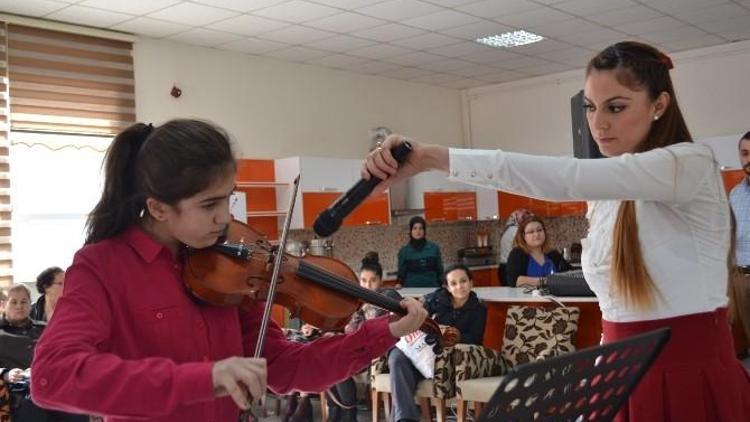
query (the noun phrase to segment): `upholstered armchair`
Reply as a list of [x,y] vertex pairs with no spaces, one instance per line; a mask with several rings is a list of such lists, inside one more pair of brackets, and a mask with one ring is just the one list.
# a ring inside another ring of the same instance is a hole
[[[430,413],[430,404],[435,405],[438,422],[445,421],[446,400],[455,396],[455,379],[453,367],[453,351],[456,346],[452,347],[445,347],[443,351],[435,357],[434,372],[434,378],[421,381],[417,386],[415,398],[419,399],[423,415],[427,418]],[[388,372],[388,360],[386,355],[373,362],[370,369],[371,378],[372,422],[378,422],[380,401],[383,400],[386,420],[390,420],[390,378]]]
[[480,346],[470,345],[456,345],[453,352],[453,365],[457,403],[458,422],[465,422],[468,402],[473,402],[476,415],[480,413],[483,404],[488,402],[505,373],[514,366],[563,354],[574,350],[574,339],[577,329],[580,312],[577,307],[566,307],[550,308],[523,306],[510,306],[507,312],[504,337],[500,352]]
[[0,422],[10,421],[10,416],[11,408],[10,410],[11,402],[10,395],[7,386],[2,378],[0,378]]

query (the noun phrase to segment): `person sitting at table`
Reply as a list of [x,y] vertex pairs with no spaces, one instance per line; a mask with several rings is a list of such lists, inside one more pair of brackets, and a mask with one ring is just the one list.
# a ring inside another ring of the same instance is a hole
[[[465,265],[457,264],[446,269],[443,278],[444,283],[442,287],[424,297],[423,302],[426,310],[441,327],[444,337],[455,336],[460,343],[481,345],[483,341],[487,311],[472,288],[473,284],[470,270]],[[399,348],[393,347],[388,355],[388,365],[390,373],[390,383],[393,401],[392,421],[418,421],[420,414],[414,399],[414,395],[418,382],[424,378],[411,361]]]
[[508,256],[507,269],[508,278],[507,285],[513,287],[538,287],[542,279],[555,272],[568,271],[572,268],[559,252],[550,248],[545,226],[542,220],[535,216],[531,216],[520,222],[518,230],[514,239],[514,248]]
[[514,241],[518,228],[520,222],[533,215],[532,212],[524,208],[518,208],[510,214],[501,233],[500,239],[498,245],[498,257],[499,261],[498,270],[498,274],[501,285],[506,286],[508,277],[507,272],[507,263],[509,255],[514,246]]

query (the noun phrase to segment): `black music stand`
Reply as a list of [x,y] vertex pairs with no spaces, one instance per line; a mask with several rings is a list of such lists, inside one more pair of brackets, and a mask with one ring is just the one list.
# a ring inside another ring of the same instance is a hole
[[558,421],[611,421],[615,416],[643,375],[654,361],[670,337],[670,328],[664,328],[601,346],[596,346],[545,360],[518,366],[507,373],[479,417],[478,422],[551,420]]

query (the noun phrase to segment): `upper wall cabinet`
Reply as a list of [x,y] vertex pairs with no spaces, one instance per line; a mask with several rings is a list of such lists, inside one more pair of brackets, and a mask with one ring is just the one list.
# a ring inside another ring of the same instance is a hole
[[[299,190],[296,202],[295,209],[292,215],[291,229],[311,228],[318,214],[332,204],[340,195],[348,190],[361,178],[360,173],[362,160],[356,159],[323,158],[313,157],[291,157],[276,160],[276,178],[278,182],[291,183],[298,173],[301,177]],[[347,227],[366,225],[385,225],[390,224],[390,203],[388,193],[384,193],[367,199],[344,220],[342,226]],[[277,202],[280,208],[287,209],[290,198],[288,192],[277,192]]]
[[562,217],[581,216],[585,215],[587,208],[586,203],[582,201],[573,201],[557,202],[541,200],[504,192],[497,192],[497,200],[500,218],[505,219],[515,210],[519,208],[524,208],[529,210],[536,215],[542,217]]
[[275,178],[275,164],[273,160],[250,159],[237,159],[236,191],[231,200],[244,202],[230,204],[233,213],[244,212],[244,218],[234,214],[240,221],[245,221],[252,227],[274,240],[278,238],[279,217],[285,217],[286,213],[284,209],[278,209],[276,200],[277,194],[289,194],[288,183],[278,183]]

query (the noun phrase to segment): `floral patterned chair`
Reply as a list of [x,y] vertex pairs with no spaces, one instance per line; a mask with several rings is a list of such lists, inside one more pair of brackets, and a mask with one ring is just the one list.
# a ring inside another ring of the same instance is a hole
[[10,410],[11,403],[9,391],[6,384],[2,378],[0,378],[0,422],[10,421]]
[[[435,405],[437,421],[442,422],[446,420],[445,410],[447,400],[455,396],[455,381],[453,366],[453,351],[459,344],[452,347],[445,347],[443,351],[435,357],[434,372],[434,379],[426,379],[418,383],[415,397],[419,399],[423,416],[432,420],[430,416],[430,404]],[[388,360],[386,355],[374,361],[370,368],[372,408],[372,422],[378,422],[380,401],[384,402],[385,419],[390,421],[390,378],[388,372]]]
[[549,309],[541,307],[521,306],[510,306],[507,312],[504,337],[501,351],[497,351],[480,346],[457,344],[453,352],[453,368],[455,375],[455,385],[457,400],[458,422],[465,422],[467,404],[473,401],[476,414],[480,414],[482,405],[489,400],[505,373],[514,366],[574,351],[574,339],[577,329],[580,310],[575,307],[561,307]]

